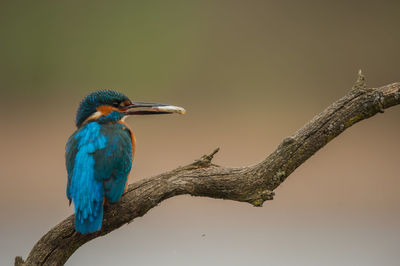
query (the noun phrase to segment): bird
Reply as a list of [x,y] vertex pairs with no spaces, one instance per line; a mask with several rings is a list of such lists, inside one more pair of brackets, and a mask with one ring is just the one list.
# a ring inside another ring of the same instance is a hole
[[132,162],[135,154],[136,140],[133,132],[125,120],[126,116],[135,115],[170,114],[174,113],[185,114],[185,109],[177,106],[146,102],[133,102],[125,94],[112,90],[97,90],[84,97],[80,103],[76,114],[75,123],[77,128],[69,138],[66,144],[65,153],[66,166],[68,179],[67,180],[66,194],[70,204],[74,203],[75,223],[75,231],[85,235],[101,230],[103,218],[103,210],[105,202],[114,203],[119,201],[128,184],[128,177],[132,167]]

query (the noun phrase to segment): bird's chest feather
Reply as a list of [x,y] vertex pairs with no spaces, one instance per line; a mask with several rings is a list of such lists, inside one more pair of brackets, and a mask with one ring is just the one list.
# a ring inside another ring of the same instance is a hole
[[[67,169],[69,173],[69,177],[73,177],[73,172],[84,171],[88,167],[94,167],[95,177],[100,180],[109,178],[112,172],[129,173],[131,166],[135,149],[135,139],[133,133],[127,124],[122,122],[102,124],[95,122],[91,122],[76,131],[70,138],[66,146],[66,155]],[[84,161],[91,161],[93,159],[95,164],[88,164]]]

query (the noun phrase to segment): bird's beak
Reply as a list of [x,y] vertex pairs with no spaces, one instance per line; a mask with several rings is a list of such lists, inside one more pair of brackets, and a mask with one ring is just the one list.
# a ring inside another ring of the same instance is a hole
[[173,114],[171,113],[185,114],[186,110],[185,109],[181,107],[164,104],[155,103],[137,102],[132,102],[130,105],[123,107],[123,112],[127,115],[141,115],[162,114]]

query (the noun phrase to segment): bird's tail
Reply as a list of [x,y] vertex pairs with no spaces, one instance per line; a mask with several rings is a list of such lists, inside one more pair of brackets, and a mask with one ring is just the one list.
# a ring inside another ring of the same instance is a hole
[[94,209],[92,213],[89,213],[85,210],[81,211],[81,210],[75,213],[75,230],[81,233],[82,234],[86,234],[95,232],[101,229],[102,225],[103,215],[103,201],[99,202],[95,201],[97,202],[93,202],[92,206]]
[[[93,158],[84,154],[87,157],[76,160],[79,164],[76,163],[77,171],[74,170],[74,175],[71,183],[70,194],[75,207],[75,230],[83,234],[92,233],[101,229],[103,216],[103,210],[104,190],[102,182],[97,181],[94,177],[94,173],[93,168],[94,162]],[[77,156],[80,156],[79,152]]]

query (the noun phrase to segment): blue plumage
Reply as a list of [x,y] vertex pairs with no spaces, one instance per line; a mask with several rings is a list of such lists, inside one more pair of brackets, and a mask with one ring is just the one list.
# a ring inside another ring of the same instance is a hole
[[[69,139],[66,145],[66,165],[68,174],[67,193],[67,197],[74,203],[75,211],[75,230],[83,234],[92,233],[101,229],[103,216],[103,203],[105,198],[110,202],[115,202],[119,200],[124,190],[131,167],[132,157],[132,145],[131,132],[124,124],[118,123],[124,115],[120,112],[110,110],[109,114],[105,114],[94,120],[87,121],[78,128]],[[89,97],[88,100],[92,101],[93,97]]]
[[[104,191],[102,183],[95,179],[95,160],[93,157],[93,153],[106,147],[107,139],[101,132],[101,127],[99,123],[95,122],[89,123],[78,131],[72,136],[76,141],[76,154],[71,172],[71,181],[68,187],[67,196],[73,200],[75,208],[75,223],[77,230],[82,233],[90,233],[98,230],[101,228]],[[67,148],[69,151],[71,148]]]
[[68,174],[67,197],[73,201],[75,208],[75,224],[76,230],[84,234],[95,232],[101,228],[103,211],[103,203],[104,197],[110,202],[115,202],[119,200],[124,190],[127,181],[127,177],[131,169],[132,153],[132,144],[129,130],[123,125],[118,123],[106,124],[102,124],[94,121],[87,124],[78,130],[72,135],[67,143],[66,150],[67,168]]
[[97,111],[97,107],[104,105],[108,105],[113,106],[122,102],[126,101],[130,102],[128,97],[121,93],[111,90],[98,90],[88,95],[82,100],[78,109],[75,121],[76,124],[79,128],[85,120],[91,115]]
[[66,193],[69,200],[73,202],[75,210],[75,230],[83,234],[92,233],[101,229],[103,217],[103,204],[105,200],[112,203],[117,202],[121,197],[126,186],[129,173],[131,169],[135,143],[133,133],[123,121],[123,117],[128,115],[182,113],[186,111],[182,108],[163,104],[136,102],[132,102],[123,94],[109,90],[100,90],[90,94],[83,99],[78,109],[75,121],[77,129],[69,139],[66,145],[66,166],[68,174],[67,188]]

